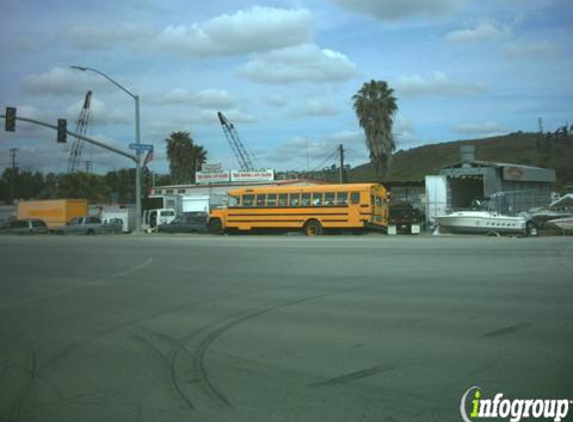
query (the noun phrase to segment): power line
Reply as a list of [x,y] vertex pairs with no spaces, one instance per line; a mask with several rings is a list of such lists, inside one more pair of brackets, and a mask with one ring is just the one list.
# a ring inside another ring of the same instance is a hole
[[313,172],[323,168],[328,162],[334,160],[339,153],[339,147],[336,147],[336,148],[333,152],[328,155],[326,159],[322,161],[319,165],[313,168],[310,172]]

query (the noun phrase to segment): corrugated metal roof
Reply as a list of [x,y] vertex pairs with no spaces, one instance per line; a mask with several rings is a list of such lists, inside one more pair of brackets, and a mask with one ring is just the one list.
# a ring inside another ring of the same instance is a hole
[[543,168],[525,165],[512,163],[508,163],[488,161],[476,160],[470,161],[461,161],[441,167],[441,169],[454,168],[462,167],[463,163],[464,164],[476,165],[473,167],[494,167],[498,168],[507,167],[519,167],[523,168],[530,169],[548,170],[553,171],[552,169]]

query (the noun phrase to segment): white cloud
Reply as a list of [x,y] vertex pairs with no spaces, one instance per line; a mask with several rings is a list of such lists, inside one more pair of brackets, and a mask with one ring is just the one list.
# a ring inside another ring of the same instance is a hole
[[93,50],[101,49],[114,46],[118,44],[129,45],[135,46],[143,40],[148,39],[153,36],[153,30],[148,27],[138,26],[131,24],[126,24],[114,26],[93,26],[84,24],[72,26],[63,36],[74,46],[82,49]]
[[195,96],[195,102],[198,106],[203,107],[218,108],[227,109],[233,107],[237,102],[231,95],[228,91],[224,90],[209,89],[198,92]]
[[413,96],[433,95],[442,96],[463,96],[479,94],[486,91],[486,87],[480,83],[474,82],[465,82],[452,80],[448,76],[441,72],[437,72],[428,78],[416,75],[401,78],[395,85],[398,95]]
[[314,28],[314,22],[312,14],[306,9],[283,9],[255,6],[248,10],[243,10],[231,15],[222,15],[200,24],[194,23],[188,26],[170,26],[161,31],[156,37],[155,44],[161,50],[193,57],[198,57],[242,54],[256,52],[262,52],[303,43],[312,39]]
[[419,142],[419,138],[414,125],[412,121],[408,118],[402,115],[398,115],[394,125],[394,136],[396,143],[398,149],[402,146]]
[[[189,113],[184,116],[174,116],[167,119],[156,120],[152,120],[147,124],[149,139],[165,139],[172,131],[187,131],[191,133],[192,137],[195,137],[198,125],[205,125],[222,131],[217,114],[218,110],[212,109],[207,109],[196,112]],[[225,117],[234,124],[247,124],[254,123],[258,120],[256,116],[245,111],[240,110],[236,108],[232,108],[224,111]]]
[[[96,98],[92,97],[90,107],[90,118],[88,126],[111,125],[120,125],[133,123],[133,118],[129,117],[117,110],[109,110],[104,102]],[[83,108],[84,100],[82,100],[75,103],[66,109],[66,115],[70,121],[68,124],[68,129],[73,130]]]
[[298,159],[302,159],[306,160],[307,158],[311,161],[322,159],[327,155],[326,150],[328,147],[330,153],[334,151],[334,147],[322,141],[314,141],[306,137],[300,136],[296,136],[286,141],[279,146],[275,152],[268,157],[272,161],[279,163],[291,162]]
[[504,129],[502,125],[497,122],[493,121],[489,121],[481,123],[475,123],[461,124],[454,127],[454,130],[459,133],[467,134],[488,135],[494,135],[504,133]]
[[149,100],[150,104],[163,106],[164,105],[179,105],[184,104],[191,105],[202,108],[214,108],[227,109],[236,105],[236,101],[228,91],[224,90],[210,89],[201,91],[194,93],[182,88],[173,88],[170,92],[154,97]]
[[307,115],[316,116],[330,116],[340,114],[341,112],[336,106],[329,102],[325,100],[314,99],[307,102],[305,111]]
[[460,43],[482,41],[502,38],[510,33],[511,29],[506,26],[502,26],[493,21],[489,21],[487,22],[482,22],[474,28],[461,29],[447,33],[445,37],[447,41]]
[[380,20],[391,21],[420,16],[435,17],[440,17],[449,15],[455,13],[468,3],[468,0],[329,0],[351,11],[373,17]]
[[[224,112],[225,117],[234,124],[237,123],[255,123],[257,120],[256,116],[238,109],[234,108],[235,109],[229,109]],[[204,110],[197,115],[192,116],[189,120],[190,122],[211,124],[212,123],[220,124],[217,114],[217,110]]]
[[513,60],[518,59],[522,59],[533,58],[537,59],[542,58],[548,58],[557,56],[560,52],[560,48],[554,43],[547,41],[536,42],[526,43],[527,42],[513,43],[505,46],[503,50],[506,57]]
[[86,93],[89,89],[93,90],[97,87],[104,87],[109,88],[109,83],[102,78],[89,72],[84,72],[76,70],[56,67],[49,71],[49,72],[27,76],[22,79],[20,83],[22,88],[26,93],[34,95],[58,95],[71,94],[76,95],[82,93]]
[[279,108],[283,107],[287,103],[286,99],[282,96],[277,94],[270,94],[262,99],[263,103],[267,104],[269,106]]
[[281,49],[258,55],[240,69],[240,74],[253,82],[271,84],[276,84],[300,82],[336,82],[348,80],[356,74],[356,67],[344,54],[328,49],[321,49],[312,43],[298,46]]
[[364,145],[364,137],[362,131],[341,131],[325,135],[322,139],[316,140],[303,136],[298,136],[291,138],[279,145],[275,152],[270,154],[268,159],[280,164],[291,163],[298,160],[298,166],[304,169],[308,158],[310,170],[317,169],[334,164],[338,164],[337,148],[341,143],[345,150],[345,156],[348,161],[357,161],[366,160],[368,156],[366,148]]

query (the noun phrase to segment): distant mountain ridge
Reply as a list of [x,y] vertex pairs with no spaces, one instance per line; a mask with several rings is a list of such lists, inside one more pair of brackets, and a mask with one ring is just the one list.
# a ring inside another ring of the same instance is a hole
[[[573,137],[561,137],[553,140],[552,146],[538,145],[539,139],[539,133],[528,133],[519,132],[511,134],[481,139],[457,141],[426,145],[406,150],[400,150],[393,155],[390,171],[386,179],[392,181],[418,181],[423,180],[425,175],[438,174],[441,167],[460,161],[460,145],[475,145],[475,159],[477,160],[518,164],[555,169],[557,176],[556,189],[562,189],[568,185],[573,185]],[[349,181],[353,182],[376,181],[374,167],[368,163],[352,168],[349,174]]]

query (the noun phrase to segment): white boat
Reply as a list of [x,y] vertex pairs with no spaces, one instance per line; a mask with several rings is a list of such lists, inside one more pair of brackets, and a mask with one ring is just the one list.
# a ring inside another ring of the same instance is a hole
[[559,228],[566,231],[573,231],[573,217],[564,217],[566,218],[561,218],[549,220],[548,223],[558,227]]
[[501,234],[505,233],[520,234],[527,234],[529,228],[525,217],[517,216],[508,216],[490,211],[458,211],[447,215],[436,217],[437,222],[440,228],[446,231],[456,233],[487,233]]

